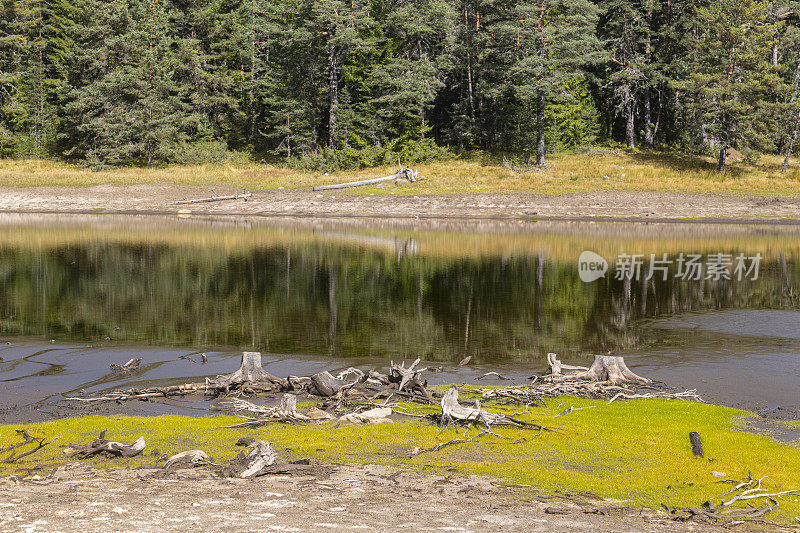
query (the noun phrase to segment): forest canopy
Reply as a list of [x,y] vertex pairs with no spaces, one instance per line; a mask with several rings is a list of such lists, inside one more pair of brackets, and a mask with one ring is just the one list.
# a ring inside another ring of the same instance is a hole
[[400,156],[411,162],[471,150],[507,153],[544,165],[547,153],[579,149],[595,143],[667,148],[719,155],[719,169],[723,171],[729,146],[746,154],[791,152],[800,122],[800,12],[798,3],[749,0],[225,0],[0,0],[0,157],[66,159],[95,167],[221,161],[235,152],[249,158],[286,161],[297,166],[360,166],[394,163]]

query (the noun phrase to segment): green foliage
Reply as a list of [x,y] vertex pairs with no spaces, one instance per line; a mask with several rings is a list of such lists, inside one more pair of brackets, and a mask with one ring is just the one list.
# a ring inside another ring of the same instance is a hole
[[276,155],[305,168],[352,168],[387,160],[402,145],[428,139],[463,150],[509,151],[544,162],[544,154],[593,142],[677,146],[704,153],[723,145],[768,152],[784,151],[798,121],[800,56],[800,21],[796,2],[652,0],[637,2],[629,0],[272,0],[110,0],[0,0],[0,157],[67,157],[98,168],[198,160],[201,154],[179,155],[184,146],[205,146],[210,161],[219,161],[220,152],[203,143],[221,143],[233,150]]
[[569,81],[563,90],[567,98],[555,98],[548,106],[548,114],[550,118],[546,134],[548,144],[553,151],[570,150],[591,145],[597,138],[600,128],[600,116],[593,99],[587,81]]
[[448,150],[437,145],[430,139],[421,139],[400,143],[394,143],[390,147],[343,148],[339,149],[323,148],[314,153],[294,157],[289,160],[289,166],[302,170],[311,171],[332,171],[346,169],[357,169],[398,164],[411,165],[431,161],[445,161],[453,156]]

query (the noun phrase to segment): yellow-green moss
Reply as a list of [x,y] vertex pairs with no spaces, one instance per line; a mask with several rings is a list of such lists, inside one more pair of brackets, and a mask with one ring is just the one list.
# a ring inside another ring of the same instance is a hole
[[[233,417],[196,418],[168,416],[150,418],[92,416],[27,425],[0,427],[0,443],[14,441],[14,429],[22,426],[38,436],[62,436],[56,443],[15,465],[5,465],[5,472],[41,464],[51,466],[68,460],[58,445],[87,442],[105,428],[109,438],[129,442],[143,434],[148,443],[144,456],[128,459],[96,460],[97,467],[148,465],[157,461],[147,453],[156,448],[167,454],[199,447],[221,462],[234,456],[239,449],[232,444],[242,435],[270,440],[285,458],[311,458],[324,462],[369,463],[403,466],[426,471],[442,471],[453,466],[463,473],[486,475],[509,482],[535,485],[546,490],[589,491],[634,505],[657,507],[662,503],[679,506],[697,505],[728,490],[711,471],[723,472],[733,478],[768,475],[784,489],[800,487],[800,448],[737,430],[739,419],[750,414],[733,409],[683,401],[645,400],[612,403],[568,398],[549,401],[547,408],[534,408],[518,417],[552,426],[556,431],[545,432],[499,427],[494,430],[510,440],[486,435],[474,441],[411,457],[412,447],[427,447],[463,436],[464,428],[441,429],[419,419],[374,426],[324,425],[300,426],[273,424],[255,429],[221,429],[237,420]],[[770,517],[788,522],[800,513],[800,495],[782,498],[780,509]],[[688,437],[690,431],[699,431],[706,454],[705,459],[693,457]],[[578,407],[595,406],[555,418],[552,417],[570,406]],[[513,413],[518,408],[489,407]],[[408,411],[418,413],[426,410],[409,406]]]

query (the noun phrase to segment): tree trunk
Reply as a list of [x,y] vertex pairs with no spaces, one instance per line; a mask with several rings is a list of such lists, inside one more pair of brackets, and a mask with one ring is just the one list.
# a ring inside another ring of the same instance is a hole
[[720,149],[718,160],[717,171],[720,173],[724,172],[726,165],[727,148],[723,142],[723,144]]
[[782,169],[782,173],[785,173],[788,167],[794,144],[796,140],[798,132],[798,127],[800,127],[800,110],[798,110],[798,115],[794,127],[793,132],[788,144],[785,158],[783,164]]
[[278,390],[285,389],[287,385],[285,381],[262,369],[261,352],[243,352],[241,364],[240,368],[234,373],[224,376],[220,376],[211,383],[214,387],[226,389],[236,386],[244,386],[248,384],[269,384],[274,386]]
[[651,98],[650,89],[646,88],[643,95],[644,119],[644,124],[645,128],[644,133],[645,137],[644,141],[647,148],[651,148],[653,145],[653,131],[651,121]]
[[471,62],[471,43],[470,36],[471,32],[470,27],[467,6],[464,10],[466,42],[467,64],[468,101],[470,113],[470,117],[473,123],[475,119],[475,111],[473,91],[473,78]]
[[727,127],[725,122],[723,118],[722,135],[720,141],[720,149],[718,161],[717,170],[720,173],[724,172],[726,165],[726,161],[728,144],[728,140]]
[[330,148],[336,148],[338,145],[338,125],[337,121],[338,109],[338,63],[336,55],[336,48],[331,43],[329,51],[329,102],[330,106],[329,115],[329,133],[328,144]]
[[635,137],[634,114],[634,100],[632,92],[632,88],[630,84],[625,84],[623,88],[624,107],[624,111],[626,123],[626,138],[627,146],[630,150],[635,148]]
[[545,127],[545,111],[546,103],[544,91],[538,91],[538,103],[539,107],[538,112],[538,131],[537,154],[536,165],[541,166],[546,165]]

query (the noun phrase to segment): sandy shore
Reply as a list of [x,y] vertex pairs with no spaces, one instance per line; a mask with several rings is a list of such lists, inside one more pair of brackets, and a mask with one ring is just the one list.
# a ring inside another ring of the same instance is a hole
[[708,219],[725,222],[757,222],[800,223],[800,197],[751,197],[734,195],[643,192],[602,192],[549,195],[537,194],[377,195],[365,191],[361,194],[349,194],[338,191],[315,192],[304,190],[256,191],[247,201],[241,200],[173,206],[169,202],[240,192],[226,187],[157,186],[142,185],[125,186],[102,185],[87,188],[65,187],[0,188],[0,212],[129,213],[178,213],[263,216],[344,217],[503,219],[579,219],[610,218],[653,221],[668,220],[694,221]]
[[[155,467],[151,469],[98,471],[81,464],[70,464],[53,472],[0,479],[4,496],[0,516],[0,531],[157,531],[326,531],[330,530],[367,531],[516,531],[671,532],[686,531],[687,525],[666,520],[656,512],[602,500],[590,494],[546,496],[529,487],[507,486],[481,477],[426,475],[379,466],[335,466],[318,475],[268,476],[248,480],[216,477],[204,469],[168,471]],[[690,529],[697,532],[720,531],[722,527],[694,523]]]

